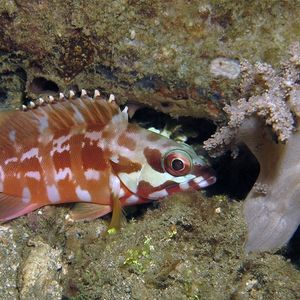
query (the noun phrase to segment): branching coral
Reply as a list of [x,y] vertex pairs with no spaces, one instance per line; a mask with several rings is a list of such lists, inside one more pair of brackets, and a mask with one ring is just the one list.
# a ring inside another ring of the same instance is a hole
[[[282,64],[281,70],[275,71],[271,66],[264,63],[256,63],[253,67],[248,61],[242,61],[241,66],[243,77],[241,81],[241,92],[244,97],[224,107],[229,119],[227,126],[222,127],[209,139],[205,143],[205,148],[213,155],[219,155],[226,149],[230,148],[238,142],[245,142],[260,163],[260,173],[255,185],[247,196],[244,208],[244,213],[248,228],[248,239],[246,247],[246,251],[258,251],[274,249],[283,246],[291,237],[300,223],[300,124],[300,86],[299,81],[300,59],[300,43],[292,44],[289,60]],[[272,129],[274,135],[270,134]]]

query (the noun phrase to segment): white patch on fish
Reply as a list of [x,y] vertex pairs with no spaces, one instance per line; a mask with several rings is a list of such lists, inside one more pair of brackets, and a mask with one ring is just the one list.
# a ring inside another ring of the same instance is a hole
[[100,175],[101,175],[99,171],[92,169],[88,169],[88,170],[84,172],[84,173],[86,180],[94,180],[98,181],[100,179]]
[[154,193],[149,194],[149,198],[160,198],[168,196],[168,191],[167,193],[166,189],[163,189],[163,190],[152,192]]
[[16,131],[15,130],[11,130],[8,135],[10,141],[14,143],[15,141],[16,143]]
[[24,187],[23,190],[22,195],[22,199],[24,203],[29,203],[31,200],[31,193],[28,187]]
[[60,200],[60,195],[58,190],[56,186],[55,185],[51,185],[46,187],[47,191],[47,195],[50,202],[55,203],[59,202]]
[[39,158],[38,155],[38,148],[34,147],[36,148],[32,148],[28,151],[22,154],[20,161],[23,162],[24,160],[34,158],[34,157]]
[[132,204],[136,204],[139,198],[135,195],[132,195],[126,199],[126,203],[130,205]]
[[39,181],[41,180],[41,176],[40,172],[36,171],[29,171],[25,173],[25,177],[31,178],[36,180]]
[[12,162],[17,162],[18,161],[17,157],[14,157],[10,158],[6,160],[5,160],[4,164],[6,165]]
[[49,127],[48,116],[47,115],[39,117],[39,128],[38,128],[40,133],[42,133]]
[[89,191],[83,189],[79,186],[77,186],[75,191],[77,196],[79,200],[86,202],[90,202],[91,200],[91,196],[89,192]]
[[179,187],[181,190],[186,190],[190,188],[190,186],[188,182],[183,182],[185,183],[181,183],[180,182]]
[[50,154],[52,157],[55,152],[60,153],[64,152],[65,151],[70,151],[70,145],[67,143],[67,144],[63,146],[64,143],[68,142],[70,140],[71,136],[71,134],[69,134],[65,136],[62,136],[58,138],[53,141],[53,148],[50,152]]
[[84,138],[86,138],[92,141],[98,141],[102,139],[102,137],[101,132],[97,131],[88,131],[84,134]]
[[59,172],[56,172],[55,177],[54,177],[56,181],[58,181],[66,179],[68,176],[70,181],[72,178],[72,172],[70,168],[66,168],[62,169],[61,168],[57,171]]

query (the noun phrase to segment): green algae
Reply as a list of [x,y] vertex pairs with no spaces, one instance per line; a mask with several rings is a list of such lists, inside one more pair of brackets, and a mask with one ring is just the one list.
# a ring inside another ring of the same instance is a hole
[[128,267],[130,272],[133,272],[139,274],[145,273],[150,266],[155,263],[153,261],[149,260],[150,254],[151,251],[155,251],[155,249],[153,245],[151,245],[151,237],[145,236],[145,239],[141,248],[136,248],[128,249],[125,254],[124,266]]

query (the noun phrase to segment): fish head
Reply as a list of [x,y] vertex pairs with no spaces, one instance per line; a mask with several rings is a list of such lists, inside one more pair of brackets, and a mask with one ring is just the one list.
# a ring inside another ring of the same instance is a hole
[[[141,147],[138,157],[141,168],[130,173],[124,173],[120,172],[118,175],[123,184],[135,195],[142,198],[152,200],[156,200],[178,192],[190,190],[199,190],[215,183],[216,179],[214,172],[206,159],[202,156],[197,154],[191,146],[183,143],[179,143],[164,137],[160,136],[156,142],[143,144],[142,139],[140,142]],[[150,133],[154,135],[156,133]]]

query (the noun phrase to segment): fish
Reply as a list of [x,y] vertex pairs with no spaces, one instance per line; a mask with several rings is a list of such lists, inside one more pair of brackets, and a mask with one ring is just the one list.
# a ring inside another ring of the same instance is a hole
[[107,101],[96,89],[93,97],[88,96],[87,91],[83,90],[78,98],[72,90],[68,97],[61,93],[58,97],[50,96],[46,99],[39,98],[35,103],[31,102],[21,110],[0,113],[0,221],[5,222],[27,214],[44,206],[68,203],[75,203],[70,215],[71,220],[92,220],[112,212],[111,228],[120,227],[120,214],[123,207],[157,200],[181,191],[199,190],[216,182],[216,176],[206,160],[195,152],[191,146],[177,142],[141,127],[128,121],[128,108],[121,110],[112,94]]

